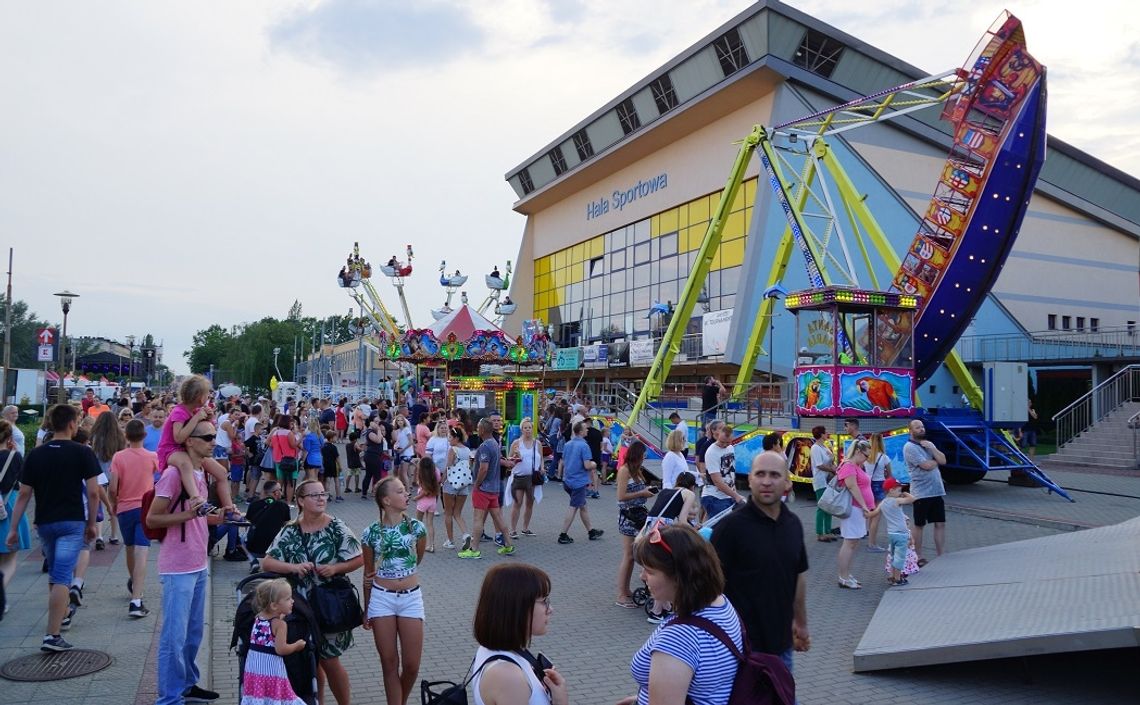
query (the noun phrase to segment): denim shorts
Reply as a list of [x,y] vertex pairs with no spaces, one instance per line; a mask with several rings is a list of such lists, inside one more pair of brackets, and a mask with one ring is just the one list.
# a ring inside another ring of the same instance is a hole
[[239,483],[244,480],[245,472],[245,465],[231,464],[229,471],[229,481]]
[[587,485],[581,487],[572,489],[564,484],[563,486],[569,497],[569,506],[572,508],[578,508],[585,507],[587,503]]
[[874,500],[877,505],[881,501],[886,497],[886,493],[883,489],[884,481],[871,481],[871,487]]
[[215,459],[229,459],[229,451],[223,446],[215,445],[213,451],[212,457]]
[[891,567],[896,570],[902,571],[905,567],[910,535],[906,533],[888,533],[889,551]]
[[129,546],[133,546],[150,547],[150,540],[146,537],[142,521],[141,508],[138,508],[117,514],[117,517],[124,545]]
[[85,538],[86,521],[60,521],[38,525],[37,530],[40,537],[45,558],[49,567],[49,583],[55,585],[70,585],[74,575],[74,571],[80,552],[86,547]]
[[701,496],[701,505],[710,519],[726,509],[732,507],[735,503],[732,498],[720,498],[709,495]]

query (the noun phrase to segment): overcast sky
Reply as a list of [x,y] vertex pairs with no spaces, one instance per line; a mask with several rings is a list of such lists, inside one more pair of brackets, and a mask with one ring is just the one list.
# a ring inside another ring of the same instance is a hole
[[[346,312],[352,302],[333,280],[355,240],[375,265],[413,243],[417,257],[408,293],[415,325],[425,326],[444,295],[436,280],[440,260],[475,275],[516,256],[525,219],[510,209],[515,197],[502,175],[558,135],[746,7],[745,0],[498,0],[460,1],[272,0],[152,2],[43,2],[10,0],[0,4],[0,87],[5,103],[0,134],[0,244],[16,247],[14,294],[43,317],[60,319],[54,292],[67,287],[81,295],[69,319],[69,333],[117,338],[151,332],[166,345],[165,363],[185,372],[183,353],[197,329],[284,315],[296,297],[314,317]],[[1140,13],[1130,1],[1012,1],[1008,8],[1024,20],[1030,49],[1050,70],[1050,133],[1129,173],[1140,174]],[[790,4],[931,73],[959,65],[1006,4],[984,0],[958,4],[875,0],[858,3],[794,0]],[[375,284],[392,309],[397,308],[393,288],[379,276]],[[476,302],[486,291],[471,287]]]

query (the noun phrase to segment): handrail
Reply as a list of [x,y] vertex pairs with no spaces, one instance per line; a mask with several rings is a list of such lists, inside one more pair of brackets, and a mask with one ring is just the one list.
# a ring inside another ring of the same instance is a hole
[[1140,399],[1140,365],[1129,365],[1111,376],[1055,414],[1053,418],[1056,429],[1056,438],[1057,448],[1061,447],[1117,409],[1126,402]]

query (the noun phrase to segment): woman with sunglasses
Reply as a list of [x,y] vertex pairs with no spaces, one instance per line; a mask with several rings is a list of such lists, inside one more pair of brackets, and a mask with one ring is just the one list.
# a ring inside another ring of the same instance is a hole
[[473,632],[479,646],[472,664],[470,679],[475,705],[568,705],[568,693],[564,678],[542,654],[534,655],[528,650],[532,637],[545,635],[553,612],[550,601],[551,584],[549,576],[539,568],[523,563],[500,563],[491,568],[484,577],[474,617]]
[[618,705],[684,705],[722,705],[728,701],[739,663],[734,654],[717,638],[703,628],[682,622],[684,618],[699,617],[710,621],[722,630],[737,648],[743,650],[743,631],[735,610],[724,594],[724,578],[717,555],[709,543],[688,526],[657,524],[649,534],[635,543],[635,559],[642,567],[642,576],[655,600],[672,602],[676,614],[653,632],[631,661],[631,673],[639,688],[638,694],[619,701]]
[[[296,487],[296,497],[299,514],[296,520],[285,525],[274,539],[261,562],[262,570],[295,576],[293,580],[299,592],[308,599],[313,588],[337,576],[350,573],[361,567],[363,561],[361,544],[346,523],[327,513],[328,496],[320,480],[305,480]],[[354,644],[352,630],[325,635],[318,649],[318,688],[320,705],[325,705],[324,688],[326,679],[338,705],[346,705],[351,702],[349,677],[339,657]]]

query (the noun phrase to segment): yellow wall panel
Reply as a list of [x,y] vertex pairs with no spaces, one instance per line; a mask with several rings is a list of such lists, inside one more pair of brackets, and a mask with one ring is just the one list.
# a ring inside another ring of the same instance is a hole
[[564,268],[554,271],[554,290],[559,290],[567,285],[567,269]]
[[734,240],[723,242],[720,249],[721,266],[727,268],[742,265],[744,257],[745,243],[743,238]]
[[687,203],[681,205],[677,208],[678,214],[678,229],[680,230],[685,228],[690,224],[689,219],[689,207]]
[[582,281],[584,277],[583,273],[586,265],[579,262],[572,265],[568,268],[567,284],[574,284]]
[[722,269],[722,258],[723,242],[720,249],[719,247],[717,251],[714,255],[710,267],[710,271],[716,271]]
[[660,230],[658,235],[678,231],[678,220],[679,216],[678,209],[674,208],[660,214]]
[[702,197],[689,203],[689,224],[694,225],[709,220],[710,216],[708,197]]
[[592,259],[598,257],[603,256],[605,252],[605,238],[603,234],[592,239],[589,243],[589,258]]
[[715,212],[720,200],[722,191],[718,191],[708,196],[707,198],[709,209],[710,219]]
[[745,190],[743,186],[737,190],[735,198],[729,212],[741,211],[745,206]]
[[550,272],[552,263],[550,255],[537,259],[535,265],[535,270],[536,274],[547,274]]
[[650,219],[650,233],[651,237],[657,237],[661,234],[660,223],[660,215],[653,215]]
[[566,266],[566,250],[558,250],[553,255],[553,264],[552,271],[556,271]]
[[730,213],[726,220],[722,235],[722,240],[726,240],[743,237],[745,234],[746,228],[745,211],[737,211]]
[[751,206],[755,205],[756,192],[758,181],[754,178],[744,182],[743,186],[745,191],[745,202],[746,206]]

